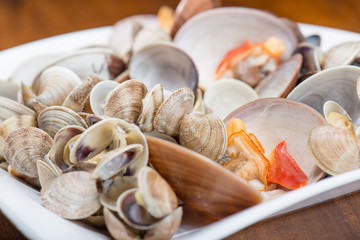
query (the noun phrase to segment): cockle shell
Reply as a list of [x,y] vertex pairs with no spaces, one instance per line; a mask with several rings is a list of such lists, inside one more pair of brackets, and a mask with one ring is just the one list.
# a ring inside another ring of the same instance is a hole
[[138,120],[138,124],[141,131],[145,132],[152,131],[153,129],[153,121],[156,113],[160,106],[164,100],[163,88],[162,88],[161,84],[157,84],[151,91],[147,93],[147,94],[143,100],[143,108]]
[[38,89],[35,90],[25,86],[26,85],[22,85],[22,95],[24,103],[28,106],[32,107],[32,101],[36,100],[43,104],[47,106],[61,105],[67,96],[77,85],[81,83],[81,80],[78,75],[71,70],[67,68],[58,66],[48,67],[45,71],[43,71],[38,81]]
[[137,120],[142,110],[142,99],[146,96],[147,90],[143,82],[136,80],[129,80],[124,82],[117,87],[111,92],[106,100],[104,109],[104,113],[106,116],[118,118],[123,119],[131,123],[135,123]]
[[92,178],[90,173],[81,171],[72,172],[63,174],[53,180],[49,187],[41,191],[42,204],[51,211],[64,218],[71,219],[81,219],[90,216],[96,212],[101,206],[98,200],[98,193],[95,180]]
[[194,104],[194,94],[192,90],[188,88],[181,88],[173,93],[173,94],[162,103],[155,116],[153,124],[155,130],[161,133],[165,133],[172,136],[176,136],[179,134],[179,130],[181,122],[185,114],[191,112]]
[[1,122],[13,116],[20,115],[29,115],[34,116],[37,114],[33,110],[15,101],[8,98],[2,97],[0,95],[0,122]]
[[332,126],[323,126],[321,127],[317,127],[311,131],[309,138],[309,145],[313,155],[315,161],[320,168],[324,171],[331,175],[335,175],[359,168],[360,166],[360,141],[355,135],[355,134],[347,129],[339,128]]
[[138,177],[138,191],[136,194],[136,199],[138,203],[146,209],[149,214],[156,218],[162,218],[172,212],[176,209],[178,205],[178,201],[176,196],[174,192],[170,186],[156,171],[149,167],[145,167],[140,170]]
[[80,126],[87,129],[87,125],[84,119],[78,114],[72,110],[68,108],[61,106],[50,106],[52,107],[48,107],[39,113],[38,118],[38,122],[39,128],[40,128],[46,132],[52,137],[54,137],[57,132],[62,128],[69,125],[75,125]]
[[92,76],[86,79],[76,86],[69,94],[64,101],[62,105],[63,106],[71,109],[75,111],[76,112],[81,112],[83,108],[93,87],[102,80],[102,79],[94,75],[92,75]]
[[90,93],[90,103],[91,109],[94,113],[95,114],[99,116],[104,114],[104,108],[107,95],[119,85],[116,81],[106,80],[99,83],[94,86]]
[[184,146],[205,156],[213,160],[218,160],[225,152],[227,144],[227,136],[226,129],[224,124],[220,118],[213,114],[204,114],[197,112],[193,112],[185,115],[180,127],[180,145]]
[[23,127],[13,131],[5,140],[4,145],[4,154],[5,158],[14,169],[19,172],[29,177],[34,178],[38,176],[36,165],[36,160],[43,160],[45,155],[47,154],[51,147],[53,143],[52,139],[47,133],[42,130],[35,127]]
[[3,122],[0,125],[0,157],[4,157],[3,152],[4,142],[8,135],[13,131],[17,129],[22,127],[31,126],[36,127],[37,125],[37,121],[35,117],[36,116],[26,115],[17,115],[19,116],[14,116],[7,119]]

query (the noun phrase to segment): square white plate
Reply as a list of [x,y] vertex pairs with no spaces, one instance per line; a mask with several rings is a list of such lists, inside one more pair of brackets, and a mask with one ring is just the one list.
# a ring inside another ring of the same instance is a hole
[[[297,190],[292,191],[282,196],[247,209],[204,227],[197,228],[193,225],[182,226],[174,237],[176,239],[188,238],[205,239],[218,239],[223,238],[261,220],[288,212],[356,191],[360,189],[360,169],[325,179]],[[66,220],[50,212],[41,205],[40,194],[36,191],[11,176],[5,171],[0,169],[0,209],[16,226],[27,238],[36,239],[109,239],[106,235],[101,234],[96,230],[79,222]],[[106,44],[112,27],[104,27],[66,34],[33,42],[9,49],[0,52],[0,79],[4,80],[8,79],[19,64],[29,58],[44,53],[56,53],[73,50],[77,48],[91,45]],[[326,50],[338,43],[348,40],[360,40],[360,34],[329,28],[305,24],[300,24],[301,30],[305,36],[312,34],[319,34],[322,39],[322,49]],[[193,228],[197,230],[188,230]]]

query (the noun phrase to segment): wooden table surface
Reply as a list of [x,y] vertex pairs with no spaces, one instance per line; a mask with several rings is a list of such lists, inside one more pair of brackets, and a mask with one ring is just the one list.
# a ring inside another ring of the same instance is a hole
[[[90,0],[80,0],[76,1],[70,0],[55,1],[47,0],[0,0],[0,50],[43,38],[68,32],[110,25],[127,16],[143,13],[156,13],[160,6],[164,4],[174,8],[177,4],[178,0]],[[360,193],[354,193],[347,196],[332,200],[322,204],[279,217],[264,221],[249,227],[229,237],[229,239],[360,239]],[[268,1],[264,0],[222,0],[224,6],[241,6],[252,7],[272,11],[280,16],[289,18],[296,21],[344,29],[360,33],[360,2],[356,0],[345,0],[341,1],[327,0],[307,0],[299,1],[277,0]],[[21,239],[25,238],[7,219],[0,211],[0,239]]]

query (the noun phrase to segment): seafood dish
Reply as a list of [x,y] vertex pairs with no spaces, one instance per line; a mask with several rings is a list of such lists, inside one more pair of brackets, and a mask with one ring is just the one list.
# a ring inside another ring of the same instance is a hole
[[[89,239],[142,239],[223,238],[260,220],[323,201],[332,197],[331,190],[338,189],[338,196],[358,190],[360,158],[360,35],[354,33],[324,48],[322,41],[329,41],[325,33],[335,31],[315,26],[299,24],[264,11],[240,7],[221,7],[220,1],[203,1],[201,6],[190,0],[182,0],[177,8],[161,7],[157,15],[136,15],[120,20],[112,26],[93,31],[99,38],[89,38],[91,31],[83,32],[77,45],[52,52],[31,52],[20,61],[15,58],[27,45],[0,53],[0,62],[15,57],[7,70],[0,69],[1,84],[0,99],[0,208],[12,221],[24,211],[24,219],[28,219],[30,212],[37,211],[68,230],[55,236],[51,231],[52,227],[42,236],[35,225],[18,227],[27,237],[38,238],[65,239],[75,232]],[[29,200],[32,210],[12,209],[12,200],[18,194]],[[4,195],[12,187],[24,192]],[[250,219],[234,225],[234,219],[241,220],[246,218]],[[225,230],[214,234],[216,228]]]

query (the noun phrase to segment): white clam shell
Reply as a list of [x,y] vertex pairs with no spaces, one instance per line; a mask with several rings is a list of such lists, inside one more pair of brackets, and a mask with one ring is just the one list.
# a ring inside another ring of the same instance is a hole
[[258,99],[259,97],[255,90],[247,84],[239,80],[233,79],[221,79],[209,85],[209,86],[205,92],[203,102],[207,111],[212,113],[223,119],[234,110],[239,107],[251,101]]
[[94,86],[90,93],[90,102],[91,108],[94,113],[94,114],[99,115],[99,116],[104,114],[104,111],[105,101],[108,94],[120,84],[115,81],[107,80],[106,80],[99,83]]
[[328,50],[324,55],[324,61],[323,65],[324,69],[345,65],[351,64],[351,63],[355,58],[356,57],[360,57],[360,41],[350,41],[352,42],[347,42],[341,43]]
[[29,115],[34,116],[37,114],[33,110],[23,105],[18,102],[5,97],[1,97],[0,95],[0,122],[1,122],[13,116],[22,115]]

